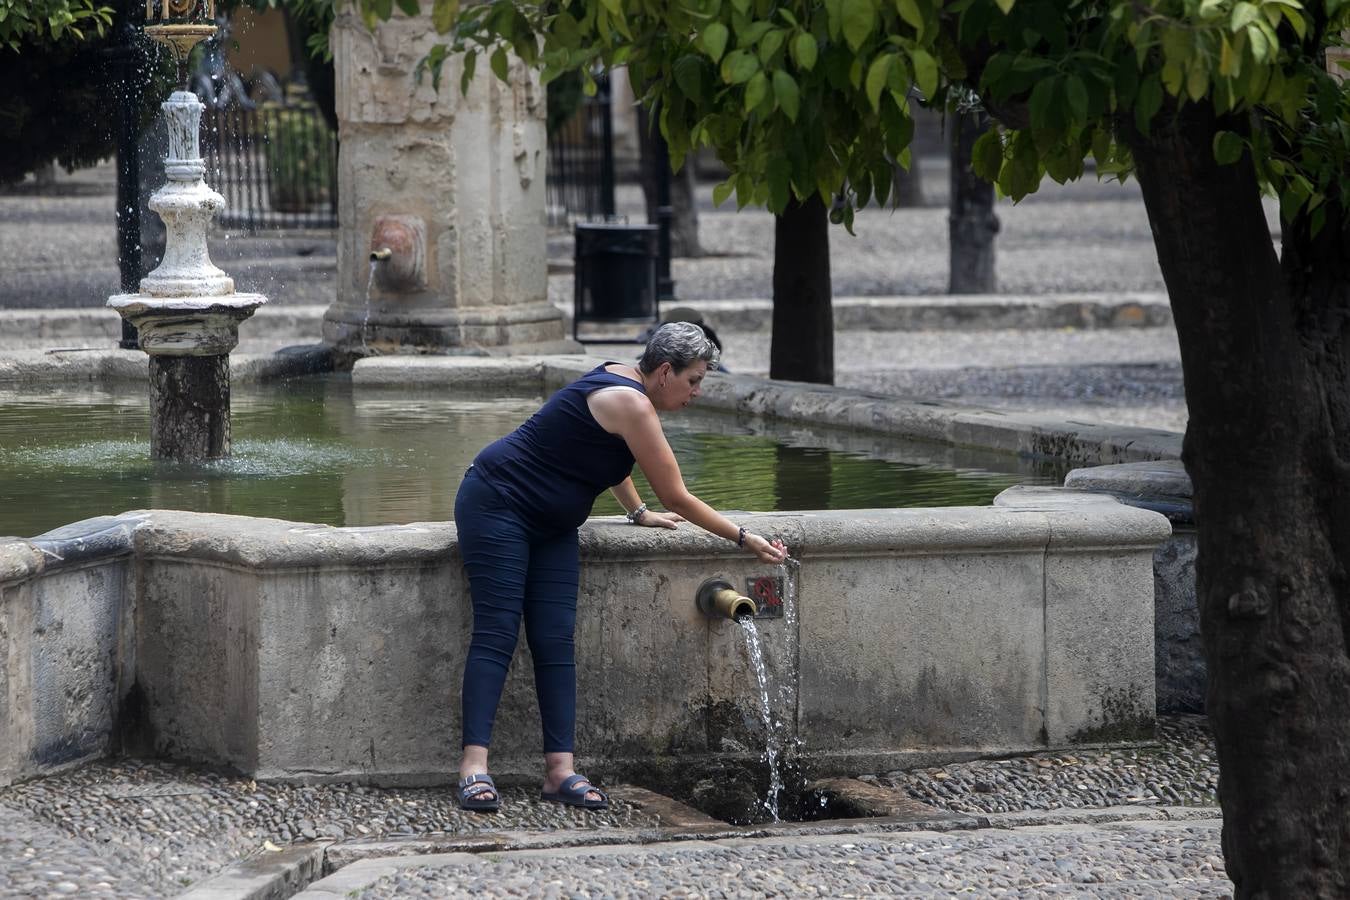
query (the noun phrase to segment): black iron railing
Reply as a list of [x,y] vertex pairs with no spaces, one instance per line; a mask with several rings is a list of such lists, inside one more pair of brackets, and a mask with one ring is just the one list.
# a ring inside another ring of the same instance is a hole
[[266,104],[250,110],[235,106],[203,111],[202,144],[208,170],[207,181],[226,199],[226,208],[219,219],[225,227],[250,229],[297,228],[332,228],[337,226],[337,141],[317,107],[311,104]]
[[602,74],[596,74],[597,91],[594,96],[585,98],[577,112],[549,137],[546,188],[549,225],[566,225],[579,221],[604,221],[615,216],[615,174],[609,78]]

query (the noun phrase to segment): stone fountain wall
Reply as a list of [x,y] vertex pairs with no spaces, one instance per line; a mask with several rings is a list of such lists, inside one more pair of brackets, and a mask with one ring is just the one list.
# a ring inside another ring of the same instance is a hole
[[[343,529],[219,515],[156,511],[73,525],[54,536],[0,544],[0,783],[110,752],[118,730],[135,750],[234,768],[264,778],[444,782],[457,760],[458,695],[471,614],[452,523]],[[1104,498],[1032,493],[1006,507],[804,513],[754,517],[754,528],[782,535],[802,562],[796,616],[760,621],[779,717],[811,770],[856,773],[984,753],[1005,753],[1146,736],[1154,718],[1152,551],[1170,532],[1165,517]],[[585,525],[578,625],[579,749],[591,771],[612,776],[721,758],[755,759],[765,739],[740,627],[700,617],[693,602],[699,583],[715,574],[738,582],[771,572],[728,544],[691,528],[671,533],[604,519]],[[533,772],[541,745],[528,653],[523,645],[510,674],[494,739],[497,771]]]

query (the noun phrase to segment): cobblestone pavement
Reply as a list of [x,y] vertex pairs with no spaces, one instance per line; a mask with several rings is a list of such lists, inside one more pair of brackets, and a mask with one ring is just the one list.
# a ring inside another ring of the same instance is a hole
[[1218,761],[1205,718],[1197,716],[1170,716],[1158,718],[1158,746],[1091,750],[1067,754],[1042,754],[998,760],[980,760],[947,766],[887,773],[879,776],[860,776],[862,780],[904,790],[910,797],[947,811],[978,814],[1042,810],[1100,808],[1118,805],[1180,804],[1217,807]]
[[[384,875],[354,896],[369,900],[393,897],[665,898],[670,897],[927,897],[961,895],[1011,897],[1227,897],[1233,889],[1224,874],[1219,846],[1221,826],[1215,819],[1180,823],[1159,822],[1044,826],[1005,831],[769,838],[638,848],[509,853],[483,859],[454,854],[434,865],[421,865]],[[378,862],[371,860],[366,870],[378,873]],[[315,890],[301,896],[335,896]],[[360,872],[347,871],[347,886]]]
[[[123,897],[168,897],[236,862],[266,854],[270,849],[317,840],[360,842],[522,830],[534,832],[590,832],[602,829],[649,829],[660,824],[655,812],[618,798],[606,814],[585,813],[538,801],[530,789],[506,787],[502,813],[486,816],[460,812],[449,789],[374,789],[347,784],[316,786],[270,784],[158,762],[119,759],[0,790],[0,896],[56,896],[64,894]],[[942,767],[859,776],[862,780],[899,789],[932,806],[956,812],[992,814],[1131,806],[1198,804],[1212,809],[1217,772],[1210,738],[1203,718],[1170,717],[1160,720],[1158,746],[961,763]],[[1050,852],[1032,839],[997,845],[1008,836],[983,831],[954,833],[940,839],[994,865],[1000,853],[1008,854],[1008,868],[952,867],[967,857],[937,843],[920,854],[897,854],[924,862],[904,878],[927,879],[944,866],[986,889],[1047,883],[1035,880],[1064,875],[1059,869],[1042,870],[1036,854]],[[1160,844],[1148,851],[1136,832],[1106,830],[1096,837],[1077,831],[1065,832],[1083,843],[1083,864],[1072,872],[1089,875],[1096,869],[1118,882],[1128,862],[1130,879],[1183,881],[1190,870],[1218,851],[1203,844]],[[807,884],[848,861],[811,853],[785,861],[785,877]],[[776,852],[773,839],[736,850],[746,868],[761,868],[750,860]],[[895,867],[897,852],[877,850],[874,865]],[[616,882],[606,896],[637,892],[642,885]],[[876,845],[895,847],[912,838],[886,837]],[[593,889],[578,881],[559,896]],[[838,888],[845,893],[862,885],[845,879]],[[698,890],[701,895],[725,887],[718,881]],[[437,874],[423,888],[434,891]],[[399,890],[423,890],[410,882]],[[946,882],[928,881],[934,891]]]
[[62,893],[58,885],[75,885],[74,894],[105,892],[112,896],[168,896],[237,860],[264,853],[271,846],[315,840],[370,839],[395,836],[464,834],[505,829],[562,830],[652,827],[657,820],[630,803],[617,800],[605,814],[588,814],[537,800],[537,795],[522,788],[504,788],[502,815],[471,815],[459,809],[449,788],[379,789],[352,785],[308,786],[266,784],[165,763],[121,760],[96,763],[72,772],[0,789],[0,894]]

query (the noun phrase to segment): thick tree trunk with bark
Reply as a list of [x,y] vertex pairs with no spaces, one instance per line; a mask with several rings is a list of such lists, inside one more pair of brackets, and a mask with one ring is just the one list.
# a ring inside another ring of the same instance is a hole
[[1179,335],[1190,419],[1182,455],[1193,483],[1199,545],[1197,585],[1209,679],[1207,706],[1218,749],[1226,863],[1240,897],[1350,897],[1350,478],[1350,247],[1337,210],[1328,210],[1327,228],[1314,240],[1303,223],[1294,223],[1285,236],[1282,265],[1272,244],[1250,161],[1218,166],[1211,150],[1215,129],[1243,130],[1243,120],[1216,120],[1209,106],[1188,103],[1181,112],[1160,114],[1149,137],[1128,133]]
[[981,111],[953,115],[950,155],[949,242],[949,294],[981,294],[997,292],[995,237],[1001,225],[994,211],[994,185],[974,174],[972,163],[973,148],[976,141],[989,127],[989,117]]
[[831,290],[827,210],[818,195],[812,195],[806,202],[790,200],[787,209],[775,219],[775,254],[773,278],[773,311],[770,365],[770,378],[829,384],[834,383],[832,294]]

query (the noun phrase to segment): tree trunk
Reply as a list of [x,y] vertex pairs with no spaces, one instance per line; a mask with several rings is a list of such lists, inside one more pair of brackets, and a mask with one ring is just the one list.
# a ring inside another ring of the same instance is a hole
[[997,292],[995,237],[1000,228],[999,220],[994,211],[994,185],[973,173],[972,156],[974,143],[989,127],[989,117],[981,111],[954,115],[950,147],[949,252],[949,294],[981,294]]
[[787,209],[775,219],[775,253],[773,279],[773,310],[770,367],[770,378],[829,384],[834,383],[833,326],[827,211],[818,195],[812,195],[806,202],[790,200]]
[[[698,219],[696,188],[691,155],[679,171],[669,174],[670,203],[672,214],[670,225],[670,240],[671,256],[675,258],[694,258],[702,255],[698,234]],[[657,171],[654,159],[662,154],[657,153],[649,127],[650,117],[644,107],[640,108],[638,116],[639,144],[641,159],[642,184],[648,222],[655,222],[658,190],[656,183]]]
[[1128,133],[1180,339],[1189,422],[1182,455],[1193,484],[1198,536],[1197,586],[1209,680],[1207,707],[1218,747],[1225,861],[1239,897],[1345,897],[1350,893],[1350,662],[1346,657],[1350,622],[1350,379],[1346,353],[1350,345],[1350,257],[1338,210],[1328,210],[1326,230],[1314,241],[1300,222],[1285,237],[1283,269],[1270,239],[1251,161],[1221,167],[1213,160],[1212,139],[1216,129],[1244,130],[1243,119],[1218,120],[1207,105],[1187,104],[1183,110],[1158,116],[1151,137]]
[[922,189],[922,179],[920,165],[920,156],[912,151],[910,165],[908,170],[898,163],[893,163],[892,168],[893,176],[891,198],[892,209],[905,208],[920,208],[926,205]]

